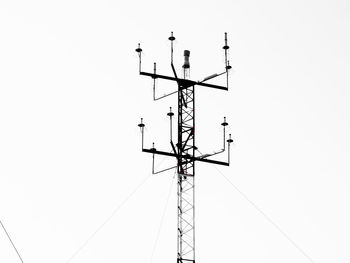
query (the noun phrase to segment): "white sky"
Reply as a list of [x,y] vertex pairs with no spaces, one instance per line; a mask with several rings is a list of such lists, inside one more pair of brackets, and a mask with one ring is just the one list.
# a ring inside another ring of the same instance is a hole
[[[144,52],[144,69],[151,72],[154,60],[158,62],[158,73],[170,74],[168,37],[173,30],[177,39],[175,47],[175,62],[180,69],[183,49],[191,50],[191,76],[196,80],[223,69],[223,32],[228,31],[232,72],[229,92],[197,88],[196,99],[197,137],[198,147],[206,152],[220,147],[222,117],[227,116],[235,143],[232,149],[231,167],[217,167],[317,263],[336,262],[349,262],[350,229],[349,225],[350,175],[349,161],[350,153],[350,80],[350,3],[346,1],[145,1],[4,1],[0,2],[0,218],[6,226],[26,263],[65,263],[89,237],[151,172],[151,156],[140,151],[139,117],[144,117],[147,126],[146,141],[148,147],[154,139],[159,149],[171,149],[167,143],[169,134],[167,115],[169,105],[176,107],[176,96],[157,103],[152,101],[152,80],[138,75],[137,55],[134,51],[140,41]],[[196,258],[199,263],[212,262],[305,263],[309,261],[227,182],[212,165],[198,163],[196,182]],[[70,262],[74,263],[111,262],[150,262],[173,172],[150,177],[102,229]],[[176,257],[176,191],[174,182],[169,203],[152,262],[174,262]],[[14,263],[19,261],[4,233],[0,228],[0,263]],[[159,81],[159,91],[168,84]]]

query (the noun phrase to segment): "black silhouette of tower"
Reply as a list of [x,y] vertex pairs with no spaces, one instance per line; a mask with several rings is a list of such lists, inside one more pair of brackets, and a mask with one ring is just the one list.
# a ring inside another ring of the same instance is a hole
[[[224,116],[223,129],[223,147],[218,151],[208,154],[201,154],[195,144],[195,86],[201,86],[223,90],[228,90],[228,79],[230,67],[228,57],[227,33],[225,33],[225,43],[223,47],[225,58],[225,69],[222,73],[210,75],[201,81],[194,81],[189,79],[190,62],[189,64],[190,51],[184,50],[183,78],[178,77],[173,62],[173,42],[175,38],[172,31],[169,39],[171,42],[171,67],[174,76],[170,76],[160,75],[156,73],[156,63],[154,63],[154,68],[153,73],[149,73],[141,71],[141,58],[142,50],[139,43],[136,51],[139,56],[139,74],[153,78],[153,99],[158,100],[173,94],[177,94],[178,111],[177,120],[177,143],[174,145],[173,138],[172,123],[174,114],[171,107],[168,115],[170,119],[170,142],[171,152],[157,150],[153,143],[151,148],[148,149],[144,148],[144,125],[142,117],[139,125],[142,135],[142,151],[153,154],[153,161],[152,172],[155,174],[177,168],[177,244],[177,263],[195,262],[195,162],[197,161],[228,166],[230,158],[230,145],[233,141],[230,134],[226,141],[226,133],[225,129],[228,124]],[[177,82],[177,90],[168,94],[156,98],[156,79],[162,79]],[[154,164],[154,159],[155,155],[162,155],[175,157],[177,161],[177,165],[173,167],[167,168],[159,171],[155,171]],[[226,86],[216,85],[205,83],[210,79],[220,76],[221,75],[226,75]],[[226,150],[227,143],[228,157],[227,162],[208,159],[208,157],[222,153]],[[199,156],[195,154],[199,152]]]

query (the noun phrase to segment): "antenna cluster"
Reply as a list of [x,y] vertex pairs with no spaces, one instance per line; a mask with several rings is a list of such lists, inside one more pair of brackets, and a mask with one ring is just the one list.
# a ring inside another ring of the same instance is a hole
[[[142,151],[147,152],[152,154],[152,173],[156,174],[176,168],[178,176],[178,236],[177,263],[190,262],[195,262],[195,232],[194,209],[195,163],[197,161],[228,166],[230,163],[230,145],[233,141],[230,134],[226,140],[226,127],[228,124],[225,117],[221,124],[223,128],[223,145],[221,149],[210,154],[204,154],[200,153],[195,142],[195,86],[207,87],[222,90],[228,90],[228,81],[230,66],[228,58],[228,54],[227,33],[225,33],[224,44],[223,48],[225,57],[225,66],[223,72],[213,74],[205,78],[201,81],[196,81],[189,79],[190,61],[190,50],[184,50],[184,63],[182,67],[183,78],[178,77],[173,61],[174,48],[173,43],[175,39],[173,31],[168,39],[171,41],[171,60],[170,65],[172,70],[173,76],[169,76],[157,74],[157,68],[154,62],[153,73],[142,72],[141,58],[142,50],[139,43],[136,51],[139,57],[139,74],[153,78],[153,100],[159,100],[174,94],[178,94],[177,99],[177,143],[174,145],[173,136],[173,123],[174,113],[171,106],[168,113],[170,125],[170,151],[161,151],[155,148],[154,141],[151,148],[144,148],[144,131],[145,125],[142,118],[138,125],[141,129],[142,143]],[[162,79],[170,81],[174,81],[177,85],[177,90],[159,97],[156,96],[156,79]],[[173,166],[159,171],[155,171],[154,164],[155,155],[161,155],[175,157],[177,164]],[[226,86],[217,85],[205,83],[207,81],[214,78],[226,74]],[[227,161],[220,161],[207,158],[227,151],[228,153]],[[201,155],[195,155],[198,151]]]

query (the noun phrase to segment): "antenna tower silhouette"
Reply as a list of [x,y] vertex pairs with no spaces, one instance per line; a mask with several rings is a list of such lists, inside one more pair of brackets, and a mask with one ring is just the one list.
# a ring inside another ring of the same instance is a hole
[[[173,125],[172,125],[174,114],[171,107],[168,114],[170,121],[170,151],[161,151],[156,149],[153,142],[151,148],[144,148],[144,131],[145,125],[142,118],[139,126],[141,130],[142,138],[142,151],[152,154],[153,159],[152,164],[152,170],[153,174],[159,173],[177,168],[177,263],[195,263],[195,161],[228,166],[230,161],[230,145],[233,141],[230,134],[226,141],[226,127],[228,124],[225,117],[223,123],[223,146],[220,150],[210,154],[202,154],[196,155],[198,149],[195,143],[195,86],[199,86],[228,91],[228,81],[230,66],[228,58],[227,32],[225,38],[223,47],[225,58],[225,67],[222,73],[210,75],[201,81],[194,81],[189,79],[190,65],[189,61],[190,53],[189,49],[184,51],[184,63],[182,67],[183,78],[178,77],[173,61],[173,43],[175,39],[172,31],[169,39],[171,43],[171,68],[174,76],[159,75],[156,71],[156,63],[154,63],[153,73],[144,72],[141,68],[141,58],[142,50],[139,43],[136,51],[139,57],[139,74],[153,78],[153,99],[158,100],[177,93],[178,112],[177,119],[177,144],[173,143]],[[162,79],[175,82],[178,85],[176,91],[167,94],[156,98],[156,79]],[[161,155],[175,157],[177,162],[176,166],[164,169],[159,171],[155,171],[154,163],[155,155]],[[214,85],[205,82],[221,75],[226,75],[226,86]],[[227,162],[210,159],[207,158],[226,151],[227,148],[228,156]]]

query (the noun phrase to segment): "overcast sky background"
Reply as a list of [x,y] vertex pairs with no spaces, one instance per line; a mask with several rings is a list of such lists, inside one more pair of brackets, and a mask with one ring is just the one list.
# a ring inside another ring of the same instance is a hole
[[[137,125],[143,116],[146,124],[146,147],[154,140],[158,149],[169,150],[168,106],[176,107],[176,96],[157,102],[152,102],[152,80],[138,75],[137,42],[142,44],[144,70],[151,71],[155,60],[160,74],[171,74],[169,37],[172,30],[176,38],[175,63],[179,71],[183,61],[183,49],[191,50],[191,77],[197,81],[224,68],[223,45],[224,32],[228,32],[232,70],[229,92],[196,87],[196,141],[200,150],[207,152],[221,148],[222,131],[220,126],[223,116],[227,117],[234,140],[230,167],[217,167],[225,176],[279,226],[316,263],[349,262],[350,226],[350,166],[350,89],[350,1],[221,1],[40,1],[4,1],[0,2],[0,218],[7,228],[26,263],[176,262],[176,185],[173,172],[148,177],[151,171],[151,156],[141,152],[140,134]],[[212,165],[198,164],[196,169],[196,262],[285,263],[310,263],[281,233],[232,187]],[[0,228],[0,262],[15,263],[19,261],[4,232]],[[120,204],[124,204],[84,248],[75,254],[88,238],[111,214]],[[170,198],[157,244],[154,246],[170,187]],[[158,81],[159,92],[175,88]],[[147,178],[145,182],[127,201],[122,203]],[[171,164],[172,160],[165,160],[160,167]]]

